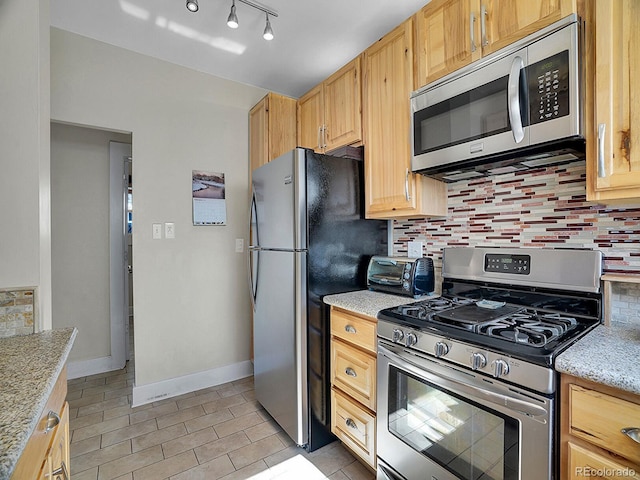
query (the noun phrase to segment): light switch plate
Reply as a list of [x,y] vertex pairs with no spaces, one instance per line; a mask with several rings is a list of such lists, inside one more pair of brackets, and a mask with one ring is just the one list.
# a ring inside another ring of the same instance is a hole
[[165,238],[170,239],[174,239],[175,237],[175,224],[173,223],[165,223]]
[[238,253],[243,253],[244,249],[244,239],[242,238],[236,238],[235,241],[235,252]]
[[423,256],[423,242],[419,241],[409,241],[408,244],[408,257],[411,258],[419,258]]
[[152,226],[152,238],[155,239],[162,239],[162,224],[158,223],[153,223]]

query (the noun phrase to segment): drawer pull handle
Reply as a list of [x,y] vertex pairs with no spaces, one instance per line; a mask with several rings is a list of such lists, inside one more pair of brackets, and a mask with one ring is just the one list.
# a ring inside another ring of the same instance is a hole
[[355,328],[351,325],[346,325],[345,327],[345,331],[349,333],[356,334],[357,332],[356,328]]
[[347,418],[345,422],[347,426],[353,429],[356,429],[357,431],[357,424],[351,418]]
[[58,414],[57,414],[53,411],[49,411],[48,415],[47,416],[46,424],[44,432],[46,434],[53,430],[60,422],[60,418]]
[[621,429],[621,433],[625,434],[626,435],[634,441],[638,443],[640,443],[640,428],[634,427],[628,427]]
[[356,372],[353,368],[349,367],[348,366],[345,370],[345,373],[349,376],[353,377],[357,377],[357,373]]
[[62,461],[61,466],[57,469],[52,472],[52,474],[56,480],[69,480],[69,474],[68,470],[64,461]]

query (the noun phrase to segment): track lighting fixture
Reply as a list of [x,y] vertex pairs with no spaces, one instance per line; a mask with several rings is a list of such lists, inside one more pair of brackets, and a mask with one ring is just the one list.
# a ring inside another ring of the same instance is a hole
[[227,20],[227,25],[231,28],[238,28],[239,25],[238,20],[236,13],[236,11],[235,0],[232,0],[232,4],[230,13]]
[[199,6],[197,0],[186,0],[186,8],[191,12],[196,12],[199,10]]
[[[274,33],[271,25],[269,16],[278,17],[278,15],[275,11],[252,0],[238,0],[238,1],[265,13],[266,17],[266,23],[263,35],[264,40],[272,40],[274,37]],[[239,24],[236,9],[235,0],[232,0],[232,3],[230,13],[227,19],[227,25],[231,28],[238,28]],[[199,11],[198,0],[186,0],[186,8],[193,13]]]
[[273,39],[274,37],[273,31],[269,20],[269,16],[267,12],[266,15],[266,24],[265,29],[263,33],[263,37],[264,39],[269,41]]

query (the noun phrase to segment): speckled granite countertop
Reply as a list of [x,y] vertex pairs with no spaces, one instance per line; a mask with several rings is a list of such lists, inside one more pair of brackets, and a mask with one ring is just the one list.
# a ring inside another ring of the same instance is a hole
[[0,480],[9,479],[27,442],[33,431],[67,359],[77,332],[74,328],[47,331],[30,335],[0,338]]
[[383,309],[419,301],[410,297],[404,296],[400,296],[367,290],[361,290],[352,292],[323,296],[324,303],[338,307],[375,318],[378,312]]
[[574,344],[557,357],[555,366],[558,371],[640,395],[640,325],[617,323],[610,326],[599,326]]

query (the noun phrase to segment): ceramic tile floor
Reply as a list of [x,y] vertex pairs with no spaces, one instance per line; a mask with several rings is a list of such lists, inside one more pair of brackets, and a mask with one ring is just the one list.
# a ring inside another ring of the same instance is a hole
[[132,360],[123,370],[71,380],[68,384],[68,399],[70,406],[71,454],[71,475],[74,480],[186,480],[291,479],[372,480],[375,476],[348,452],[338,441],[309,454],[295,445],[255,400],[252,377],[131,409],[133,379]]

